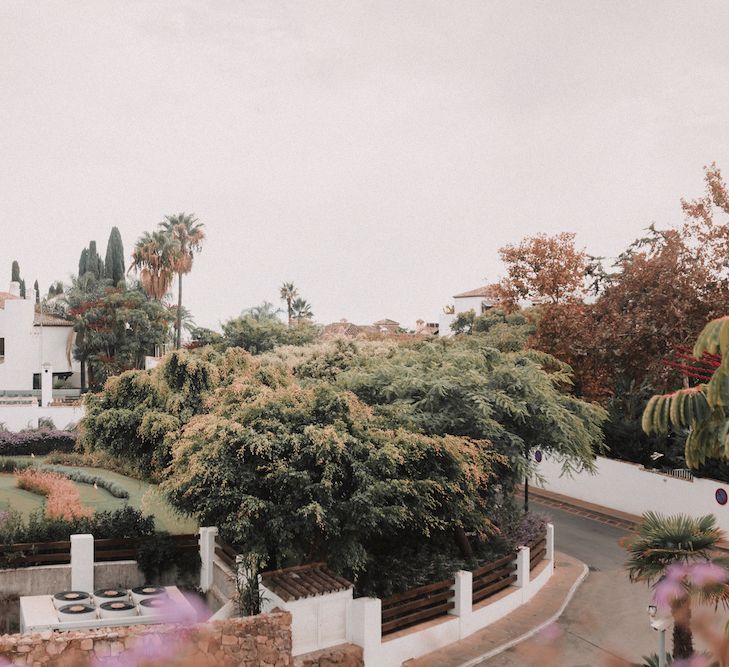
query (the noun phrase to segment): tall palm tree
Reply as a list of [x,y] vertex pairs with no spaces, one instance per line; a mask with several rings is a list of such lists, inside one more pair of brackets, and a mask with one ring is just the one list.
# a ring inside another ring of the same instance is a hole
[[304,320],[311,320],[314,316],[311,305],[309,302],[302,298],[296,298],[291,305],[293,317],[294,317],[299,325]]
[[177,241],[167,233],[162,231],[151,232],[145,232],[138,240],[132,253],[132,260],[127,273],[134,271],[139,273],[139,279],[142,287],[148,296],[158,301],[162,299],[169,290],[174,274],[174,265],[177,252]]
[[[665,516],[654,512],[645,513],[636,534],[623,543],[629,554],[626,566],[631,581],[644,581],[653,587],[665,577],[670,567],[678,563],[687,564],[710,560],[712,552],[724,535],[717,525],[713,514],[696,518],[683,515]],[[692,632],[690,626],[691,611],[689,598],[687,596],[671,602],[671,612],[674,620],[673,637],[673,659],[689,658],[693,653]]]
[[288,321],[288,326],[291,326],[293,314],[292,303],[299,295],[299,293],[293,282],[284,282],[280,288],[280,296],[281,300],[285,301],[287,305]]
[[201,251],[205,235],[202,225],[193,214],[178,213],[180,214],[165,217],[164,221],[160,223],[160,229],[171,236],[176,242],[176,250],[173,262],[173,269],[178,278],[178,297],[176,327],[176,348],[179,349],[181,345],[182,317],[182,275],[191,271],[195,254]]
[[262,304],[248,308],[243,310],[243,315],[249,315],[254,319],[261,322],[266,321],[278,320],[278,315],[281,311],[281,309],[275,307],[275,305],[265,300]]

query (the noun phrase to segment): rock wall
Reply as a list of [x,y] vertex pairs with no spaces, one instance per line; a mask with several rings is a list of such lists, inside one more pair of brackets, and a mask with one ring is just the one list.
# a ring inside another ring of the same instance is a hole
[[[0,636],[0,656],[13,664],[60,667],[83,667],[87,665],[128,665],[154,661],[158,664],[192,667],[288,667],[292,665],[291,650],[291,616],[287,611],[190,626],[168,625],[134,626],[83,631],[52,632]],[[333,663],[347,665],[351,663]]]
[[363,651],[361,647],[353,644],[342,644],[330,648],[298,656],[294,658],[293,667],[364,667]]

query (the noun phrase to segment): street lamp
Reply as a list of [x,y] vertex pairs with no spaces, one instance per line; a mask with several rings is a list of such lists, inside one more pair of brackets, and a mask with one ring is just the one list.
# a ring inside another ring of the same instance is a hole
[[657,618],[657,606],[653,604],[650,604],[647,609],[650,620],[650,625],[652,629],[658,632],[659,642],[658,655],[659,667],[666,667],[667,663],[666,654],[666,631],[670,624],[670,618]]

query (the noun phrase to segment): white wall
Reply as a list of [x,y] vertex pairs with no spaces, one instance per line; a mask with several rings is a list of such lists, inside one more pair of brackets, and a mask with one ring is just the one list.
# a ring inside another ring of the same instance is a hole
[[454,298],[455,310],[456,314],[469,312],[469,310],[473,310],[477,316],[482,315],[482,304],[485,299],[481,295],[476,297],[466,297]]
[[4,308],[0,308],[0,337],[5,339],[5,353],[0,364],[0,390],[23,391],[33,390],[33,373],[40,373],[42,364],[47,362],[52,364],[54,373],[73,372],[72,383],[78,377],[79,363],[68,356],[67,351],[69,336],[74,334],[71,327],[57,326],[34,326],[35,304],[34,299],[7,299],[4,303]]
[[696,516],[714,514],[720,527],[729,533],[729,504],[722,506],[715,499],[716,489],[723,488],[729,495],[729,485],[718,481],[696,478],[692,481],[687,481],[667,475],[649,471],[635,464],[598,457],[596,461],[597,471],[595,475],[581,473],[572,477],[562,476],[559,464],[545,456],[537,469],[545,481],[544,488],[551,491],[634,515],[640,515],[650,510],[670,515],[680,513]]
[[18,431],[28,428],[37,428],[39,417],[50,418],[58,429],[62,429],[72,423],[78,423],[85,414],[85,409],[83,405],[75,406],[54,406],[40,407],[36,405],[0,405],[0,423],[4,424],[6,429],[12,431]]

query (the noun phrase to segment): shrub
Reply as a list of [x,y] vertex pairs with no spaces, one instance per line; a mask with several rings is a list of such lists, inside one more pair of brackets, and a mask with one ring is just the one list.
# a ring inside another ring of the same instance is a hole
[[32,454],[43,455],[55,450],[70,452],[76,446],[77,433],[73,432],[38,429],[18,432],[0,431],[0,455],[28,455]]
[[41,471],[37,469],[28,469],[16,474],[16,483],[19,488],[47,497],[45,512],[49,518],[73,519],[93,516],[93,510],[81,504],[79,492],[70,480],[57,474]]
[[113,496],[117,498],[125,499],[129,498],[129,493],[121,486],[103,477],[79,470],[70,470],[55,466],[43,466],[42,470],[62,476],[75,482],[92,485],[105,489]]
[[56,430],[56,427],[53,421],[50,417],[39,417],[38,422],[38,429],[43,430]]
[[19,470],[23,470],[33,465],[31,462],[18,461],[14,459],[0,458],[0,472],[10,473],[15,472]]
[[136,559],[139,568],[144,575],[146,581],[150,583],[159,582],[163,575],[176,567],[176,579],[182,580],[199,571],[200,557],[198,552],[181,552],[167,533],[158,533],[142,542],[137,548]]
[[524,545],[527,545],[544,535],[547,523],[551,520],[543,514],[529,513],[522,517],[522,519],[511,527],[503,530],[503,537],[509,546],[513,548]]

